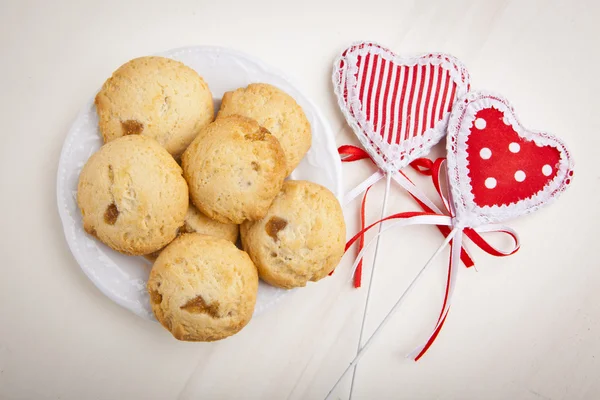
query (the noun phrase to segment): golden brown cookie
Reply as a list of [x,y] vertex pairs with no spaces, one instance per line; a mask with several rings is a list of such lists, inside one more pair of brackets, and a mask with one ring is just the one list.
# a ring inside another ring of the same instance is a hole
[[239,234],[239,225],[219,222],[208,217],[202,213],[194,206],[190,204],[185,220],[184,224],[180,230],[181,233],[198,233],[224,239],[234,243],[237,241]]
[[183,154],[182,163],[185,177],[189,185],[192,202],[202,213],[221,222],[238,224],[246,220],[255,220],[263,217],[280,189],[286,174],[285,156],[277,139],[255,121],[241,116],[229,116],[217,120],[205,128]]
[[197,72],[178,61],[161,57],[140,57],[132,60],[119,67],[105,83],[95,99],[96,108],[99,116],[99,128],[106,142],[125,135],[144,135],[155,139],[177,159],[193,140],[199,131],[214,119],[213,99],[207,84]]
[[181,168],[167,151],[154,140],[143,136],[128,136],[111,141],[90,157],[80,173],[78,186],[77,201],[83,217],[84,229],[112,248],[123,253],[133,255],[141,255],[150,253],[160,249],[173,240],[179,227],[183,225],[188,206],[188,187],[183,177]]
[[223,97],[221,107],[218,114],[218,118],[230,115],[236,114],[255,119],[259,124],[269,130],[279,141],[286,155],[287,170],[286,177],[295,169],[311,146],[311,129],[310,124],[303,110],[292,97],[277,87],[262,83],[254,83],[245,88],[241,88],[231,92],[226,92]]
[[249,254],[257,267],[261,278],[272,285],[284,288],[305,286],[308,281],[317,281],[328,275],[338,264],[344,253],[346,228],[341,206],[335,196],[326,188],[314,183],[305,181],[285,181],[281,191],[274,201],[265,217],[258,221],[243,223],[240,228],[243,247]]
[[[183,226],[179,228],[178,234],[187,233],[198,233],[227,240],[235,244],[237,241],[239,234],[239,225],[235,224],[225,224],[212,219],[203,214],[194,206],[190,203]],[[157,258],[161,250],[152,253],[145,257],[152,261],[153,261]]]
[[251,319],[255,306],[258,288],[258,275],[254,265],[247,254],[228,241],[213,237],[194,233],[181,235],[163,250],[154,264],[147,285],[153,312],[159,322],[179,340],[194,341],[214,341],[233,335],[242,329]]

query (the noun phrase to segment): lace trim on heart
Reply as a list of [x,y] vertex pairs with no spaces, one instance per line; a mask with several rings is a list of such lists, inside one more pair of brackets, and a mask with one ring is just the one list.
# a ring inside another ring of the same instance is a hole
[[[457,221],[464,226],[473,227],[484,224],[495,223],[532,212],[556,199],[561,192],[565,190],[570,182],[574,165],[573,161],[567,148],[561,140],[547,133],[526,130],[518,119],[512,106],[503,97],[487,92],[472,92],[463,98],[459,99],[453,108],[448,127],[447,153],[448,177],[451,190],[451,195]],[[493,107],[503,112],[509,123],[521,137],[532,141],[541,146],[552,146],[560,152],[560,160],[557,175],[539,192],[533,196],[508,205],[480,206],[475,204],[470,178],[468,174],[469,168],[467,157],[468,146],[466,142],[476,114],[480,110]]]
[[[440,53],[431,53],[420,56],[410,57],[403,57],[396,55],[389,50],[375,43],[369,42],[359,42],[352,45],[345,54],[335,60],[332,79],[339,106],[347,121],[363,146],[379,167],[388,172],[394,172],[406,166],[412,161],[427,154],[433,146],[439,142],[445,135],[450,113],[446,112],[433,128],[426,130],[421,136],[405,141],[401,145],[390,144],[374,131],[372,124],[368,121],[362,109],[357,88],[358,56],[363,56],[368,53],[379,55],[387,61],[391,61],[396,64],[410,67],[417,65],[441,65],[444,69],[449,71],[450,77],[457,85],[457,99],[465,95],[469,87],[469,75],[466,68],[459,60],[449,55]],[[344,61],[344,67],[340,69],[339,64]],[[344,97],[345,90],[347,94],[347,103]],[[343,76],[346,83],[342,86]]]

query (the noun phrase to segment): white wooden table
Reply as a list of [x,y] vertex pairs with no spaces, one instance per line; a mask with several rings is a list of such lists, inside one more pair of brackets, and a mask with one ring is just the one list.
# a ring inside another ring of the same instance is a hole
[[[156,323],[144,321],[108,300],[85,278],[66,246],[56,208],[55,182],[58,157],[67,129],[79,109],[116,67],[131,58],[181,46],[201,44],[227,46],[249,53],[287,72],[318,105],[333,127],[338,145],[357,143],[337,108],[330,81],[331,63],[340,50],[355,40],[371,39],[400,52],[443,51],[456,55],[469,66],[473,87],[501,92],[512,101],[525,125],[554,132],[569,144],[577,164],[574,184],[553,206],[509,224],[521,233],[522,250],[503,260],[475,250],[478,271],[461,269],[452,311],[437,342],[418,364],[403,357],[424,338],[435,322],[442,297],[446,261],[442,257],[414,291],[359,366],[354,396],[363,399],[600,399],[600,262],[598,256],[600,173],[596,163],[600,149],[599,84],[599,1],[496,0],[492,1],[241,1],[234,5],[224,1],[5,1],[0,2],[0,120],[1,234],[0,291],[0,399],[322,399],[355,353],[365,289],[354,290],[334,277],[293,293],[234,337],[214,344],[178,343]],[[435,228],[420,227],[394,231],[383,238],[367,328],[369,334],[442,239]],[[374,171],[372,165],[365,161],[344,166],[344,186],[347,190]],[[414,203],[398,189],[394,189],[389,211],[416,209]],[[358,201],[345,209],[349,236],[357,232]],[[383,184],[376,185],[367,214],[371,221],[378,216]],[[346,379],[336,395],[347,399],[350,380]],[[349,268],[353,257],[347,256],[339,268]]]

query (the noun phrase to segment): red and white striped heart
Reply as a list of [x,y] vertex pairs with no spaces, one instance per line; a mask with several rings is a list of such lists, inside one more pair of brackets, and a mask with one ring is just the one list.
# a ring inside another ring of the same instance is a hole
[[469,91],[469,74],[460,61],[450,55],[434,53],[416,57],[402,57],[375,43],[361,42],[346,49],[334,64],[333,79],[334,87],[341,110],[363,146],[380,168],[388,171],[403,168],[415,159],[424,155],[445,136],[450,112],[457,99]]
[[465,226],[475,226],[498,222],[534,211],[553,200],[570,184],[573,174],[573,163],[568,150],[563,142],[550,134],[526,129],[519,122],[513,108],[505,98],[488,92],[471,92],[458,101],[450,116],[447,146],[448,178],[457,220]]

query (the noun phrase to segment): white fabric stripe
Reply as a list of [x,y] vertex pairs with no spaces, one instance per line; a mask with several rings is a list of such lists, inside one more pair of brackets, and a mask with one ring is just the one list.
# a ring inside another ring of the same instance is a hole
[[385,64],[384,68],[382,84],[378,100],[377,126],[377,133],[381,134],[385,141],[385,128],[383,125],[383,112],[385,105],[386,98],[385,97],[385,91],[387,87],[387,80],[389,73],[389,69],[391,62],[383,60]]
[[[371,75],[372,71],[373,61],[373,57],[369,57],[369,61],[367,65],[366,65],[367,71],[366,78],[365,76],[365,81],[361,81],[362,87],[362,97],[363,101],[361,101],[361,108],[364,113],[366,113],[366,108],[364,105],[364,101],[366,100],[368,88],[368,83],[370,80]],[[366,56],[363,56],[363,58],[361,61],[363,64],[363,69],[366,62]],[[362,79],[359,77],[357,77],[357,79]],[[363,70],[358,70],[361,71]]]
[[424,83],[423,87],[424,91],[420,101],[419,110],[419,118],[417,130],[413,135],[414,137],[421,136],[423,131],[423,121],[425,121],[425,128],[426,126],[427,120],[424,118],[425,104],[427,100],[427,92],[429,84],[430,76],[430,70],[429,66],[426,66],[426,71]]
[[[433,78],[432,89],[430,97],[428,106],[426,119],[427,125],[426,124],[427,129],[432,128],[430,125],[433,109],[435,98],[435,91],[436,93],[438,89],[437,86],[438,82],[439,66],[435,64],[433,72]],[[435,125],[435,121],[434,119],[434,123]]]
[[452,93],[453,80],[450,77],[448,80],[448,89],[445,100],[444,101],[444,109],[443,107],[444,113],[449,112],[450,105],[450,101]]
[[419,94],[418,92],[419,90],[422,77],[422,67],[418,65],[412,69],[416,68],[417,74],[415,85],[410,112],[410,125],[408,133],[408,140],[414,136],[415,128],[415,121],[416,115],[417,105]]
[[400,99],[403,95],[403,85],[405,77],[405,73],[406,69],[405,67],[400,67],[401,71],[400,72],[400,76],[398,82],[399,86],[397,94],[397,98],[394,107],[393,116],[394,114],[393,130],[393,134],[392,139],[389,143],[396,143],[397,137],[399,134],[398,129],[398,125],[400,117],[399,112]]
[[386,125],[384,133],[385,134],[384,139],[386,141],[389,136],[389,127],[392,125],[390,121],[395,120],[391,113],[392,112],[391,107],[393,99],[395,85],[396,81],[397,69],[396,65],[390,62],[392,70],[392,75],[390,81],[389,91],[387,100],[386,105]]
[[346,107],[347,105],[347,100],[348,88],[346,88],[346,75],[348,71],[348,61],[344,59],[344,67],[340,69],[339,73],[341,74],[340,85],[342,89],[342,94]]
[[373,80],[373,85],[371,89],[369,115],[367,115],[367,120],[371,122],[371,127],[376,128],[373,126],[374,118],[374,113],[375,103],[377,95],[377,90],[379,85],[378,78],[380,74],[381,68],[381,64],[383,59],[380,55],[378,57],[377,65],[375,71],[375,77]]
[[413,72],[414,68],[409,68],[407,82],[406,90],[402,92],[402,96],[405,97],[402,112],[402,117],[401,119],[402,123],[401,132],[399,133],[400,137],[399,138],[398,143],[402,143],[404,141],[404,137],[406,132],[406,121],[408,117],[408,104],[409,96],[412,85]]
[[435,108],[434,119],[437,120],[440,112],[440,109],[442,102],[443,93],[441,93],[443,90],[445,85],[447,73],[442,69],[442,78],[439,87],[440,94],[438,97],[437,103]]

